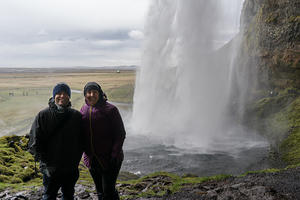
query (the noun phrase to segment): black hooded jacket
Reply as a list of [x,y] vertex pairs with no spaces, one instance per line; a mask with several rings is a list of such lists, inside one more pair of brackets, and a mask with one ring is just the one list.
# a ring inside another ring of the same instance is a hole
[[49,103],[49,107],[39,112],[34,121],[31,128],[30,133],[29,150],[35,157],[35,159],[40,161],[42,166],[49,167],[53,167],[57,169],[68,170],[73,169],[77,169],[83,152],[84,145],[84,141],[82,128],[82,118],[80,112],[71,108],[71,104],[69,104],[67,108],[64,109],[64,112],[59,111],[57,107],[54,102],[54,98],[50,98]]

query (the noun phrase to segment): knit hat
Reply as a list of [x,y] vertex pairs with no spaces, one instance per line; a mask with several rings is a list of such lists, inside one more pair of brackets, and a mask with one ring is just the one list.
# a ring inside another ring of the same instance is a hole
[[70,98],[71,96],[71,91],[69,86],[65,83],[61,82],[62,83],[58,83],[53,89],[53,97],[54,99],[55,95],[63,91],[67,93]]
[[103,92],[100,86],[100,85],[95,82],[89,82],[85,85],[84,90],[84,96],[85,96],[87,92],[91,90],[95,90],[99,92],[99,96],[103,96]]

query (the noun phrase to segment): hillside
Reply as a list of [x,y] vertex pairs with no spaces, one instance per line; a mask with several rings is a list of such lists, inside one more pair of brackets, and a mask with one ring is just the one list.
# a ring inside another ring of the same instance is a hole
[[[241,32],[239,36],[241,41],[241,46],[237,58],[236,66],[237,74],[235,82],[236,87],[233,92],[232,107],[232,111],[239,121],[251,129],[255,130],[266,137],[271,142],[274,155],[282,159],[288,164],[296,164],[300,162],[300,2],[297,0],[246,0],[243,7],[241,19]],[[240,102],[244,101],[242,112],[236,110],[237,105],[235,102]],[[241,83],[245,86],[238,88]]]

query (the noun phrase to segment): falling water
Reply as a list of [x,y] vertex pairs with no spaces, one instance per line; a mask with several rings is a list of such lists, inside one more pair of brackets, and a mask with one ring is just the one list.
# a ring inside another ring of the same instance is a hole
[[219,151],[231,151],[239,146],[255,145],[242,128],[236,125],[228,125],[226,111],[229,99],[232,67],[237,48],[226,48],[234,50],[228,52],[224,46],[239,32],[239,19],[243,0],[155,0],[149,12],[145,34],[146,38],[142,66],[138,72],[134,100],[132,124],[133,131],[138,134],[143,134],[155,138],[164,144],[172,145],[183,148],[196,148],[202,152]]

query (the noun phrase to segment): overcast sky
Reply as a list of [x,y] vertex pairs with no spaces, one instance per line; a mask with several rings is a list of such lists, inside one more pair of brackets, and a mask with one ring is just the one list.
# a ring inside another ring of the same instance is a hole
[[0,0],[0,67],[58,67],[89,66],[93,67],[123,65],[139,65],[140,61],[141,47],[143,39],[143,31],[145,18],[147,14],[148,8],[151,0]]

